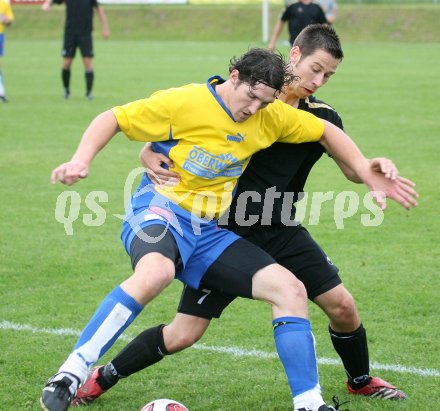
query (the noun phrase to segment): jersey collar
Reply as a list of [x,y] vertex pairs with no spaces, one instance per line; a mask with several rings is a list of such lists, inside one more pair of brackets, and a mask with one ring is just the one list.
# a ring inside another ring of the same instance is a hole
[[231,119],[235,122],[236,122],[232,114],[221,99],[216,92],[215,87],[216,85],[224,83],[225,81],[222,77],[218,75],[215,75],[207,79],[207,86],[209,90],[214,97],[223,109]]

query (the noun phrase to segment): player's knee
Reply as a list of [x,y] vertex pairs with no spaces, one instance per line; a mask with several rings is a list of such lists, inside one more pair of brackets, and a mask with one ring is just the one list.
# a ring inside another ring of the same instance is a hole
[[338,301],[337,305],[333,311],[333,316],[335,320],[339,323],[349,324],[357,322],[357,312],[353,296],[349,293],[345,292]]
[[298,307],[298,303],[307,304],[307,293],[304,284],[295,277],[292,273],[280,266],[276,265],[272,265],[261,270],[253,277],[253,297],[257,299],[262,299],[280,308],[294,308]]
[[289,283],[290,284],[286,284],[286,288],[288,288],[284,291],[292,298],[303,300],[307,300],[307,292],[305,287],[303,283],[295,277],[293,277]]
[[150,253],[141,258],[135,269],[135,275],[139,277],[147,284],[153,282],[158,285],[165,286],[169,284],[175,277],[175,266],[173,261],[159,253]]
[[175,266],[173,262],[169,259],[165,257],[161,256],[158,260],[156,265],[150,269],[151,276],[154,276],[156,280],[160,281],[162,284],[167,285],[174,279],[175,275]]
[[299,302],[307,301],[307,292],[305,287],[303,283],[293,276],[290,277],[281,282],[277,283],[278,287],[275,294],[276,304],[279,306],[284,306],[288,305],[294,307],[296,307]]

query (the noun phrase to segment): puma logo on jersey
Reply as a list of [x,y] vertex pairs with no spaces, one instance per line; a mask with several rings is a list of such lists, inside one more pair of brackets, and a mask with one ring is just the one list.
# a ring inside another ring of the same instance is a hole
[[241,133],[237,133],[237,135],[227,135],[227,140],[239,143],[244,141],[245,136],[241,135]]

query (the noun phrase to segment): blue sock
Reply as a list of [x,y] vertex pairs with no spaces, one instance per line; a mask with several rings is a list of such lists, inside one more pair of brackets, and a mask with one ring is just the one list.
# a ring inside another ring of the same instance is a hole
[[319,387],[319,383],[314,342],[314,338],[311,329],[310,322],[306,319],[295,317],[282,317],[273,320],[275,342],[279,356],[286,372],[293,397],[312,389]]
[[81,358],[89,366],[95,362],[110,348],[120,335],[134,320],[144,307],[136,301],[118,286],[108,294],[84,329],[74,348],[74,353]]

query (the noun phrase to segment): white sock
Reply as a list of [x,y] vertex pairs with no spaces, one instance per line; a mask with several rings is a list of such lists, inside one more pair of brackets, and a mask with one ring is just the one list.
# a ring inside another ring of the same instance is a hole
[[69,387],[69,390],[71,394],[74,394],[76,391],[78,387],[79,381],[75,378],[72,377],[71,373],[68,373],[60,372],[56,374],[51,381],[57,381],[61,380],[65,377],[70,378],[68,379],[72,381],[72,383]]
[[4,97],[5,95],[5,91],[4,87],[2,73],[0,69],[0,97]]
[[294,405],[295,411],[302,408],[314,410],[318,410],[320,406],[325,404],[325,403],[321,395],[321,389],[319,384],[312,389],[302,393],[298,395],[293,398]]
[[74,352],[69,355],[69,356],[62,366],[60,368],[58,373],[67,373],[75,375],[82,383],[84,381],[88,373],[88,368],[84,360]]

